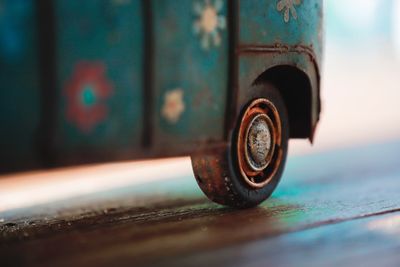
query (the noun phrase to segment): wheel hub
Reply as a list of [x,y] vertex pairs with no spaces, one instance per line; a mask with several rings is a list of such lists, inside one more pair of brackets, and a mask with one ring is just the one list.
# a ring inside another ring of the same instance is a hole
[[260,114],[255,116],[248,126],[246,137],[246,142],[245,153],[247,162],[251,168],[255,171],[259,171],[267,167],[269,162],[269,155],[271,151],[272,142],[273,142],[270,128],[272,127],[272,123],[268,117],[264,114]]
[[240,171],[246,183],[255,188],[262,188],[272,179],[282,159],[281,138],[281,123],[278,111],[272,102],[266,99],[261,98],[253,101],[244,112],[239,129],[237,147],[238,163]]

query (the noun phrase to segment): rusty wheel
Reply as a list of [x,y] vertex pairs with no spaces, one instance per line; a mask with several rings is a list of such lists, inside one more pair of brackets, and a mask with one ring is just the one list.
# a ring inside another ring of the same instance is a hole
[[245,105],[238,120],[237,125],[232,133],[230,142],[221,148],[207,153],[192,156],[192,163],[196,179],[203,192],[212,200],[218,203],[235,207],[246,207],[255,206],[270,196],[280,180],[284,167],[287,153],[289,133],[288,119],[285,105],[279,92],[272,84],[264,84],[256,87],[253,92],[256,92]]
[[282,160],[282,150],[278,148],[282,146],[282,140],[281,136],[282,128],[279,114],[276,107],[270,100],[263,98],[259,98],[252,101],[243,114],[238,134],[237,148],[238,166],[242,176],[249,186],[255,188],[262,188],[273,178]]

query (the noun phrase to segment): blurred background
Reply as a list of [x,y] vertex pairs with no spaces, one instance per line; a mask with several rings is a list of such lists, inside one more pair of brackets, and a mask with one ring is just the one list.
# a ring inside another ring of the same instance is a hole
[[[313,146],[308,141],[296,140],[291,141],[288,168],[295,162],[306,155],[322,153],[329,151],[358,147],[367,144],[379,144],[398,139],[400,135],[400,114],[398,102],[400,98],[400,0],[325,0],[325,40],[324,63],[322,71],[322,113]],[[197,187],[191,169],[189,158],[179,158],[153,161],[118,163],[51,171],[44,173],[27,173],[23,175],[9,175],[0,180],[0,212],[18,208],[100,192],[106,192],[120,188],[134,187],[157,181],[159,185],[177,177],[186,177],[187,183],[181,186]]]
[[328,149],[335,149],[369,143],[379,143],[400,137],[400,109],[398,102],[400,95],[400,1],[394,0],[325,0],[325,40],[324,63],[322,73],[322,110],[321,119],[313,147],[302,141],[293,141],[291,145],[291,154],[316,153]]

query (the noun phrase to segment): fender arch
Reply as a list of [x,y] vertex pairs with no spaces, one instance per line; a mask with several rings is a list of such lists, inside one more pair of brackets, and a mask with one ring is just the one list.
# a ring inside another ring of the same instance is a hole
[[307,74],[298,68],[290,65],[279,65],[270,68],[263,72],[254,82],[254,84],[259,84],[265,82],[270,82],[279,90],[285,102],[288,111],[290,130],[290,138],[308,138],[312,132],[313,128],[312,121],[312,87],[311,82]]

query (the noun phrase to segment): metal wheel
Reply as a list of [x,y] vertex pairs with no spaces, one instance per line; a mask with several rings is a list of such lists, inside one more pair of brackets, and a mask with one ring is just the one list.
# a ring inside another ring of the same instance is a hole
[[233,129],[230,141],[219,149],[192,156],[192,164],[196,179],[203,192],[212,200],[218,203],[235,207],[249,207],[257,205],[270,196],[278,184],[284,168],[287,153],[289,133],[288,119],[285,105],[279,92],[272,84],[266,83],[252,89],[255,94],[249,97],[250,99],[244,107],[237,121],[237,126]]
[[244,179],[251,187],[260,188],[264,186],[273,178],[282,159],[282,152],[280,148],[282,142],[281,133],[282,129],[279,114],[274,104],[270,101],[264,98],[260,98],[251,102],[245,111],[242,118],[238,135],[237,146],[238,165],[241,173]]

